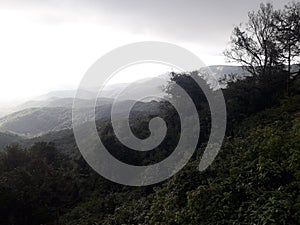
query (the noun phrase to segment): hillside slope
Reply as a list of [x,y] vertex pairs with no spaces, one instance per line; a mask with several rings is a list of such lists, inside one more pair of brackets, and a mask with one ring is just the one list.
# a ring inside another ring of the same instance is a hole
[[[72,107],[42,107],[40,108],[31,108],[27,109],[14,113],[8,115],[0,119],[0,132],[7,132],[30,138],[37,136],[43,135],[49,132],[53,132],[72,128]],[[159,103],[155,101],[149,102],[136,102],[134,106],[133,111],[149,112],[153,111],[157,111],[159,107]],[[96,114],[95,116],[97,120],[101,119],[110,118],[112,104],[107,102],[112,102],[107,100],[106,104],[96,107]],[[82,124],[86,122],[91,121],[92,117],[87,114],[86,110],[83,106],[80,110],[80,118],[75,118],[76,121],[80,121]],[[115,107],[115,112],[119,114],[124,112],[125,106],[135,101],[126,100],[128,101],[124,101],[116,102]]]

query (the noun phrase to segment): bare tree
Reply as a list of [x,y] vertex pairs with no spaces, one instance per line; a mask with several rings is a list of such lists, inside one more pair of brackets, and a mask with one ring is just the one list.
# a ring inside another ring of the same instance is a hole
[[293,75],[291,69],[291,65],[295,63],[299,60],[300,50],[300,2],[293,2],[285,6],[284,10],[276,10],[274,18],[274,25],[277,31],[277,40],[282,50],[281,58],[282,57],[284,63],[287,64],[288,72],[289,76]]
[[260,9],[256,12],[253,11],[248,13],[248,23],[235,27],[232,34],[230,43],[231,45],[229,49],[224,52],[225,56],[229,59],[229,61],[237,62],[243,65],[245,69],[257,77],[261,73],[265,73],[271,68],[275,66],[279,65],[279,60],[280,50],[276,43],[276,29],[273,22],[274,18],[274,10],[272,4],[268,3],[266,4],[261,4]]

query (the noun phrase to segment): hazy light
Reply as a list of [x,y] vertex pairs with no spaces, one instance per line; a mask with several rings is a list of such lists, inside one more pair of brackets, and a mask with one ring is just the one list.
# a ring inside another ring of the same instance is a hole
[[[0,102],[10,102],[16,100],[24,100],[53,90],[66,89],[75,89],[86,70],[102,55],[117,47],[130,43],[138,41],[154,40],[167,41],[167,40],[146,34],[130,33],[118,27],[109,27],[109,21],[86,22],[80,22],[80,18],[76,23],[64,22],[57,23],[49,22],[45,16],[41,18],[41,12],[32,10],[2,9],[0,12],[0,26],[1,30],[0,43],[0,60],[1,64],[0,69]],[[158,75],[164,72],[162,68],[158,69],[152,65],[144,69],[136,66],[135,71],[130,71],[130,76],[119,76],[119,80],[114,79],[113,83],[135,80],[134,76],[140,76],[144,77],[153,74]],[[198,48],[188,43],[176,43],[195,52],[207,64],[222,62],[221,60],[216,60],[217,56],[207,54],[205,49]],[[55,11],[49,11],[45,10],[44,14],[55,15]]]

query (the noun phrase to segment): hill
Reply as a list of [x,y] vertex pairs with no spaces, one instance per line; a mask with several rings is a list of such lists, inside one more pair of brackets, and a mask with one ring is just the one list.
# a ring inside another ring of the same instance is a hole
[[0,151],[1,151],[8,145],[15,143],[21,143],[23,140],[24,139],[19,136],[12,134],[8,133],[4,133],[0,132]]
[[[291,88],[292,92],[290,96],[285,96],[277,85],[269,96],[264,93],[271,90],[267,87],[261,88],[262,82],[249,78],[230,85],[224,93],[228,102],[228,130],[223,146],[214,162],[206,171],[200,172],[196,170],[206,143],[203,139],[191,161],[178,173],[171,178],[161,183],[146,187],[127,187],[106,180],[93,171],[81,156],[76,146],[72,131],[70,129],[53,132],[21,143],[26,149],[15,146],[7,148],[0,156],[0,193],[0,212],[6,212],[0,219],[1,224],[24,224],[24,218],[30,225],[41,224],[107,224],[178,224],[182,225],[199,224],[299,224],[299,191],[300,129],[300,94],[297,81]],[[98,131],[104,142],[111,146],[112,154],[123,161],[133,164],[140,162],[151,164],[167,154],[164,150],[177,142],[174,136],[162,145],[157,151],[141,157],[125,148],[115,140],[108,119],[97,120]],[[136,111],[132,117],[133,131],[138,136],[147,136],[147,122],[152,113],[145,114]],[[172,130],[178,125],[176,117],[167,110],[159,114],[167,117]],[[254,104],[262,95],[267,101],[258,104]],[[268,84],[274,79],[279,77],[274,77],[267,80]],[[249,92],[243,91],[245,88],[249,88]]]
[[[47,133],[66,129],[70,129],[72,126],[72,110],[71,105],[64,104],[67,106],[65,107],[52,107],[30,108],[17,112],[8,115],[4,117],[0,118],[0,131],[13,133],[25,137],[30,138],[35,136],[39,136]],[[103,105],[96,107],[96,114],[95,116],[97,120],[110,117],[112,104],[112,100],[105,99]],[[158,102],[153,101],[151,102],[136,102],[133,111],[149,112],[158,110],[159,104]],[[80,123],[84,123],[92,120],[91,114],[89,116],[83,106],[80,110],[80,118],[76,118],[74,119]],[[128,101],[120,101],[115,103],[115,107],[116,113],[121,114],[124,110],[125,106],[134,101],[126,100]],[[84,106],[85,101],[92,101],[90,100],[82,100],[82,105]],[[60,99],[60,101],[67,100],[65,99]]]

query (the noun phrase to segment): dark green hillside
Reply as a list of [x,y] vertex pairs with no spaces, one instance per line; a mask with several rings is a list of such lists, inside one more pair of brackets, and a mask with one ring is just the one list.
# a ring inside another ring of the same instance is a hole
[[[190,163],[180,172],[170,179],[162,183],[151,187],[131,188],[115,184],[102,178],[98,174],[94,173],[79,155],[73,159],[61,154],[53,144],[39,143],[25,150],[17,146],[8,147],[0,156],[0,180],[1,224],[64,224],[169,224],[299,224],[300,188],[300,141],[300,98],[297,80],[291,85],[293,91],[288,98],[279,89],[271,96],[278,96],[278,100],[264,105],[259,104],[256,112],[251,111],[247,117],[243,117],[245,110],[242,104],[240,109],[236,104],[232,104],[233,113],[240,115],[238,120],[228,121],[232,124],[219,155],[209,169],[200,173],[197,169],[203,147],[199,148],[198,152]],[[69,130],[50,134],[52,140],[60,140],[68,144],[63,145],[66,151],[76,151],[76,146]],[[236,85],[229,85],[228,93],[240,93],[234,90],[238,87],[239,80]],[[158,154],[145,156],[150,160],[157,160]],[[243,97],[236,94],[231,100],[232,102]]]
[[[31,138],[49,133],[72,128],[72,99],[60,99],[61,102],[67,101],[68,103],[63,107],[42,107],[25,109],[8,115],[4,117],[0,118],[0,131],[13,133],[24,137]],[[110,117],[111,110],[112,104],[112,100],[104,99],[100,99],[101,105],[96,108],[96,119],[106,119]],[[135,105],[133,110],[139,112],[158,112],[159,104],[158,102],[153,101],[148,103],[142,102],[137,102]],[[84,123],[91,120],[90,116],[87,114],[85,109],[86,101],[92,101],[90,100],[81,100],[82,108],[80,109],[82,113],[81,113],[79,118],[75,118],[76,121],[80,121],[80,123]],[[123,107],[133,101],[129,100],[117,102],[115,107],[116,109],[116,113],[123,113]]]
[[[59,111],[44,109],[23,111],[0,119],[0,127],[13,128],[17,133],[28,134],[41,134],[47,129],[47,134],[31,139],[18,141],[18,137],[0,133],[0,141],[5,144],[16,141],[20,144],[10,144],[0,152],[0,225],[185,225],[300,225],[300,74],[298,62],[300,53],[300,1],[290,3],[282,9],[275,10],[271,4],[261,4],[259,9],[248,14],[249,21],[234,28],[230,41],[230,46],[224,54],[231,60],[242,65],[247,72],[248,76],[238,76],[229,73],[220,80],[226,104],[227,116],[226,134],[221,148],[212,164],[205,171],[199,172],[198,166],[209,139],[212,122],[210,109],[203,91],[194,80],[203,78],[202,83],[215,88],[217,84],[210,83],[210,77],[200,71],[177,73],[172,72],[165,90],[170,99],[186,106],[186,98],[178,93],[178,84],[189,95],[194,104],[200,119],[201,131],[194,154],[184,168],[172,177],[155,185],[140,187],[132,187],[114,183],[97,174],[84,160],[77,148],[72,130],[66,125],[70,125],[70,109],[63,108]],[[142,140],[150,135],[149,122],[153,117],[159,116],[166,122],[167,132],[165,139],[153,150],[142,152],[129,149],[117,139],[110,116],[111,104],[96,112],[96,126],[99,136],[110,153],[116,158],[125,163],[137,166],[153,164],[166,158],[176,147],[181,134],[180,114],[166,101],[153,101],[148,103],[137,102],[129,117],[129,122],[132,133]],[[128,102],[119,102],[118,120],[123,119],[124,113],[123,109]],[[90,144],[94,137],[87,132],[84,141],[84,147]],[[89,131],[85,122],[79,127],[81,132]],[[188,107],[186,107],[186,122],[192,117]],[[192,126],[188,126],[188,135],[193,136]],[[119,123],[117,128],[122,128],[125,123]],[[98,112],[105,117],[97,117]],[[102,161],[102,165],[111,161]],[[57,126],[64,130],[57,131]],[[215,67],[215,72],[221,70]]]
[[4,133],[0,132],[0,151],[4,149],[4,147],[5,147],[10,144],[14,143],[18,143],[23,140],[21,137],[13,134],[8,133]]
[[36,108],[28,109],[8,115],[0,119],[0,131],[6,131],[27,137],[30,137],[43,134],[43,133],[51,131],[59,130],[70,127],[71,110],[67,108],[62,107],[58,108]]

